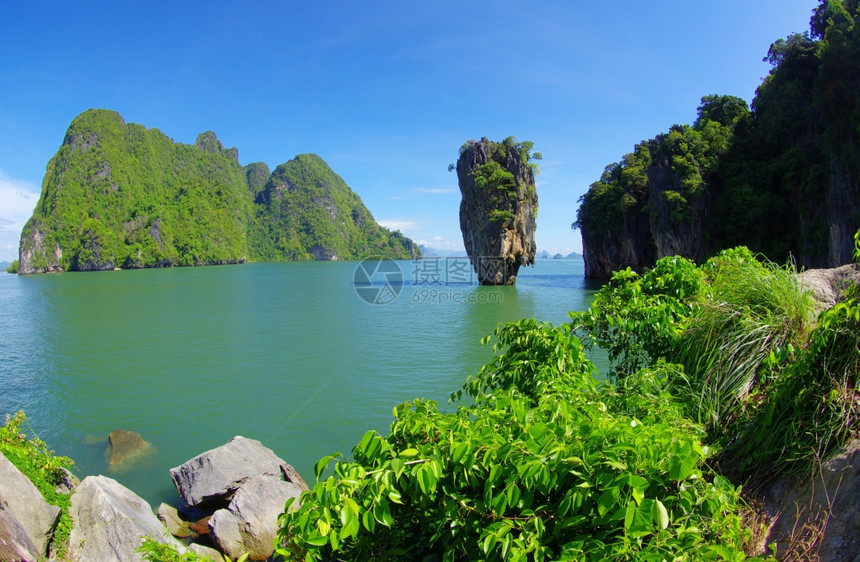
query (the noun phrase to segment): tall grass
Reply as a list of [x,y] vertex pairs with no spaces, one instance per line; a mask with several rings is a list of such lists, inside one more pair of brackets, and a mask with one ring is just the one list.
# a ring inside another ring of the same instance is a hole
[[722,252],[703,267],[711,285],[700,295],[694,312],[688,320],[673,359],[684,366],[686,381],[682,391],[695,419],[716,433],[739,414],[773,352],[777,350],[799,348],[804,345],[814,318],[813,299],[799,287],[793,265],[781,267],[769,262],[759,262],[746,248]]
[[773,378],[759,407],[733,425],[736,438],[727,444],[721,455],[720,465],[738,479],[766,481],[772,476],[806,471],[833,450],[844,445],[860,431],[860,297],[860,291],[855,287],[853,297],[821,314],[818,325],[810,335],[808,345],[793,357],[788,355],[774,371]]

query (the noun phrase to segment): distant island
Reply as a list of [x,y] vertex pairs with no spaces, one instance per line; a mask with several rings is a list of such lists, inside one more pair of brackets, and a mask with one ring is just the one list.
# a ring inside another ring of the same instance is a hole
[[557,260],[562,259],[582,259],[582,254],[576,252],[572,252],[566,255],[559,253],[552,254],[544,249],[536,254],[536,259],[553,259]]
[[193,145],[178,144],[158,130],[127,122],[116,111],[92,108],[73,120],[56,155],[48,163],[40,198],[33,214],[21,233],[19,272],[25,274],[55,271],[77,271],[241,263],[250,261],[327,260],[356,260],[376,256],[407,260],[422,256],[419,247],[398,231],[392,232],[379,225],[354,191],[316,154],[302,154],[270,171],[263,161],[240,166],[237,148],[225,148],[212,131],[201,133]]

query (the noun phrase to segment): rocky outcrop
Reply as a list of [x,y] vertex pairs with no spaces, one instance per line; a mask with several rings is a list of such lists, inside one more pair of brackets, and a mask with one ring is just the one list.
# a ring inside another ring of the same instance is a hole
[[60,512],[58,507],[48,504],[29,479],[14,466],[4,455],[0,452],[0,560],[36,560],[46,555],[49,539],[57,522]]
[[766,509],[771,518],[771,523],[766,541],[767,545],[776,544],[776,554],[779,559],[789,548],[801,554],[799,559],[820,560],[828,562],[855,562],[860,554],[860,512],[857,508],[860,503],[860,440],[854,440],[841,450],[834,453],[812,477],[802,480],[791,478],[780,480],[771,487],[765,499]]
[[185,509],[176,510],[166,506],[159,507],[159,517],[175,536],[196,539],[201,535],[208,535],[220,551],[235,559],[247,553],[251,560],[265,560],[274,553],[274,538],[278,528],[278,518],[289,498],[297,498],[309,488],[292,466],[286,463],[258,441],[237,436],[226,444],[196,456],[170,472],[178,493],[188,505]]
[[262,474],[294,483],[304,490],[308,488],[295,469],[276,456],[271,450],[265,447],[258,441],[240,436],[236,436],[226,444],[203,453],[170,470],[170,474],[178,493],[186,504],[193,507],[222,504],[229,501],[242,484],[254,476]]
[[831,267],[851,262],[853,258],[854,246],[854,235],[860,225],[860,178],[856,177],[857,171],[848,166],[841,165],[837,158],[833,157],[831,162],[830,179],[825,199],[827,218],[827,244],[828,250],[827,265]]
[[180,552],[184,552],[184,546],[168,535],[147,502],[111,478],[104,476],[87,476],[72,495],[70,513],[73,523],[69,541],[69,558],[73,561],[111,560],[144,561],[143,556],[136,551],[147,536],[157,541],[173,544]]
[[829,269],[812,269],[804,271],[798,274],[798,280],[801,288],[811,292],[816,303],[816,307],[819,312],[830,308],[844,299],[850,286],[860,284],[860,273],[856,264],[850,264],[841,267]]
[[115,472],[124,472],[148,459],[156,452],[153,445],[134,432],[118,429],[109,434],[109,443],[106,452],[108,459],[108,469]]
[[209,522],[210,532],[219,549],[234,560],[247,552],[251,560],[264,560],[273,554],[275,534],[278,528],[277,521],[280,514],[284,512],[284,506],[289,498],[298,498],[304,490],[302,486],[267,475],[259,474],[252,477],[239,487],[227,508],[218,510],[212,516]]
[[38,560],[44,553],[33,542],[30,536],[19,521],[4,510],[0,510],[0,560],[5,561],[25,561]]
[[528,148],[509,139],[500,144],[483,138],[479,141],[468,141],[462,148],[456,167],[462,199],[460,207],[460,225],[466,250],[480,283],[486,285],[507,285],[515,283],[520,266],[534,264],[536,248],[535,236],[538,201],[533,171],[528,161]]

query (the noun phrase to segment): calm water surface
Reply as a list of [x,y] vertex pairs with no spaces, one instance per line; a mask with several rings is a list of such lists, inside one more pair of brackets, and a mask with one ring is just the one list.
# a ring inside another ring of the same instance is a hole
[[[238,435],[260,440],[297,469],[311,484],[315,460],[336,450],[347,454],[368,428],[386,432],[394,405],[416,397],[429,397],[444,405],[449,395],[491,358],[491,349],[478,342],[499,323],[529,317],[561,324],[569,311],[586,309],[595,288],[586,286],[581,260],[539,260],[536,267],[522,269],[515,287],[482,287],[465,284],[412,286],[418,275],[412,262],[400,262],[405,283],[396,299],[385,305],[370,305],[357,296],[353,284],[356,263],[288,263],[26,276],[0,275],[0,414],[24,410],[34,431],[58,453],[75,458],[79,475],[108,474],[153,503],[178,501],[167,470]],[[108,433],[118,428],[137,432],[156,447],[156,454],[143,464],[118,474],[108,468],[104,456]]]

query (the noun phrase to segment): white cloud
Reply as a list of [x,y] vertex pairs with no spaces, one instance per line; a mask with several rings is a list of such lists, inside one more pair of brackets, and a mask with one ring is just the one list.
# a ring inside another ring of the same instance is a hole
[[399,230],[402,232],[409,230],[414,230],[418,228],[418,224],[417,221],[410,219],[383,219],[376,222],[382,226],[390,230]]
[[11,261],[17,258],[20,235],[24,225],[31,215],[39,199],[38,188],[29,182],[8,177],[4,172],[0,169],[0,261]]

